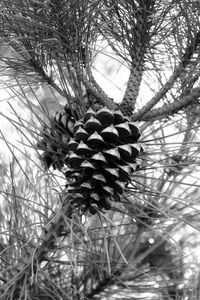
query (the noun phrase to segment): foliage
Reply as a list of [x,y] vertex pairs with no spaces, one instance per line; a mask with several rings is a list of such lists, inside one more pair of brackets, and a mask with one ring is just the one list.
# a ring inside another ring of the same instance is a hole
[[[150,299],[199,299],[199,283],[198,260],[189,254],[194,246],[198,252],[199,240],[199,175],[199,74],[200,70],[199,57],[200,31],[198,1],[182,0],[121,1],[71,0],[20,0],[11,1],[1,0],[0,6],[1,40],[0,63],[1,85],[8,93],[9,113],[0,112],[1,118],[8,121],[18,136],[18,143],[8,137],[5,130],[1,130],[1,139],[11,154],[10,163],[0,163],[1,203],[0,224],[1,228],[0,245],[1,256],[0,295],[2,299],[118,299],[134,299],[140,297]],[[66,179],[63,173],[50,168],[45,170],[40,159],[42,154],[37,146],[57,110],[61,110],[64,105],[68,107],[74,119],[80,119],[90,106],[95,110],[105,105],[112,110],[120,110],[140,127],[140,143],[144,150],[138,161],[139,166],[119,202],[112,201],[112,209],[106,213],[100,211],[94,215],[87,213],[81,215],[70,205],[71,195],[66,188]],[[114,78],[121,77],[128,70],[127,84],[121,90]],[[115,98],[119,92],[122,96],[118,104]],[[99,68],[100,61],[105,63]]]

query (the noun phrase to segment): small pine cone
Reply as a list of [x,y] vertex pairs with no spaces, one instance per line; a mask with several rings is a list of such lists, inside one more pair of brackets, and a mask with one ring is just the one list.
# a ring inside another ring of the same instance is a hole
[[68,148],[67,145],[69,141],[74,135],[74,128],[75,120],[69,108],[64,107],[62,111],[56,113],[50,121],[49,126],[45,125],[41,134],[41,138],[37,144],[37,148],[43,152],[41,159],[47,169],[51,166],[55,169],[61,170],[64,165],[64,161],[65,157],[68,152]]
[[135,171],[137,166],[136,159],[139,155],[142,149],[137,142],[140,136],[138,128],[131,122],[119,111],[112,111],[105,107],[95,112],[91,108],[87,111],[82,119],[75,123],[74,128],[75,133],[73,138],[71,138],[68,144],[69,152],[66,156],[65,161],[65,165],[62,170],[69,182],[68,187],[69,191],[73,194],[73,199],[72,204],[76,207],[80,207],[83,212],[87,210],[94,215],[99,210],[108,210],[112,207],[110,200],[119,201],[120,197],[131,178],[131,174]]

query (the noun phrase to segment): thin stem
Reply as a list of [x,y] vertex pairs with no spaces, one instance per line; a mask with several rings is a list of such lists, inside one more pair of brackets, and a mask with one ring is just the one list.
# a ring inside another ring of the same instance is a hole
[[196,88],[194,88],[190,94],[170,104],[164,104],[162,107],[152,110],[144,115],[143,116],[139,116],[136,114],[133,115],[132,120],[135,121],[139,121],[137,120],[143,121],[147,121],[160,120],[164,118],[168,118],[168,117],[177,113],[181,110],[190,106],[198,103],[198,99],[200,95],[200,87]]
[[186,47],[185,53],[182,58],[179,64],[175,69],[173,73],[166,83],[165,84],[153,98],[144,106],[136,113],[133,115],[133,119],[136,120],[141,120],[141,118],[151,110],[159,101],[163,99],[163,98],[166,94],[172,87],[178,78],[182,73],[184,69],[190,62],[190,60],[200,42],[200,32],[198,32],[193,40],[187,48]]

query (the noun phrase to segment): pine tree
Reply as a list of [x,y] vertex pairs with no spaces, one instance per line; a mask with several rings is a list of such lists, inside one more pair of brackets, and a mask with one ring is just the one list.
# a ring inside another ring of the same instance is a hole
[[[11,1],[1,0],[0,7],[1,37],[0,65],[1,85],[9,94],[7,101],[12,112],[11,116],[0,113],[1,117],[7,119],[18,133],[21,140],[17,146],[7,135],[5,131],[1,131],[1,136],[12,156],[10,164],[1,163],[1,183],[2,209],[0,221],[2,232],[0,238],[0,298],[8,299],[116,299],[118,294],[123,299],[133,299],[146,296],[150,299],[198,299],[199,283],[190,284],[199,274],[187,270],[191,261],[185,253],[193,247],[198,247],[199,181],[199,55],[200,33],[199,19],[200,9],[198,1],[148,0],[107,1],[77,0],[19,0]],[[122,94],[109,74],[110,70],[106,64],[99,68],[100,61],[111,61],[116,73],[117,67],[122,81],[126,68],[129,74],[120,102],[116,101],[114,90]],[[97,71],[107,78],[108,87],[99,83]]]

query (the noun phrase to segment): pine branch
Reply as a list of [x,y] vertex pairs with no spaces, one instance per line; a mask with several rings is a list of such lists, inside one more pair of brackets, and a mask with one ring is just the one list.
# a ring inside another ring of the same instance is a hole
[[[49,76],[45,70],[55,66],[55,61],[59,60],[62,64],[63,69],[71,65],[71,58],[75,57],[77,64],[78,76],[81,81],[92,94],[104,105],[111,105],[107,96],[99,86],[94,86],[82,73],[81,66],[86,64],[85,59],[90,59],[85,57],[90,42],[95,40],[96,32],[96,19],[98,16],[98,4],[89,2],[75,1],[53,1],[42,3],[23,2],[18,6],[18,0],[12,5],[8,5],[10,4],[3,0],[2,8],[6,8],[0,16],[2,25],[1,35],[12,43],[12,47],[23,57],[26,62],[26,66],[30,67],[30,72],[33,71],[40,76],[40,80],[42,80],[53,87],[58,93],[66,98],[71,99],[69,93],[67,93],[68,87],[63,89]],[[26,71],[21,64],[21,74],[25,76]],[[75,87],[68,82],[69,88],[76,89]],[[15,44],[14,37],[17,41]],[[17,65],[20,67],[20,63]]]
[[[127,31],[127,37],[129,41],[130,46],[130,50],[129,52],[131,59],[130,75],[128,81],[126,90],[122,101],[120,105],[120,108],[124,114],[131,115],[135,107],[136,101],[138,95],[144,69],[145,57],[146,51],[147,51],[151,36],[150,29],[152,25],[152,20],[149,18],[152,14],[154,9],[155,1],[151,0],[152,1],[142,1],[139,6],[134,8],[132,12],[137,21],[136,20],[136,24],[131,24],[132,26],[129,33]],[[129,35],[134,39],[131,42]]]
[[[92,81],[92,83],[88,80],[86,76],[81,69],[78,62],[77,61],[73,59],[72,62],[77,75],[77,77],[83,84],[89,93],[90,92],[102,105],[106,106],[111,109],[113,108],[113,104],[111,100],[106,94],[100,87],[93,78]],[[94,84],[92,84],[93,82]],[[95,84],[95,86],[93,85]]]
[[197,48],[197,47],[200,43],[200,32],[198,32],[195,36],[194,38],[188,46],[185,51],[185,54],[183,55],[181,60],[179,64],[175,69],[173,73],[166,83],[165,84],[153,98],[144,106],[137,112],[133,114],[133,119],[136,120],[141,120],[141,118],[153,108],[159,101],[163,99],[163,98],[169,90],[170,90],[184,70],[190,63],[190,61]]
[[31,60],[30,62],[30,66],[32,66],[37,74],[39,74],[44,81],[46,83],[54,88],[61,96],[66,97],[66,96],[70,98],[70,96],[67,92],[62,90],[55,82],[52,78],[53,77],[48,76],[44,70],[41,65],[40,66],[37,60]]
[[[30,73],[32,69],[35,73],[35,75],[40,76],[40,80],[42,80],[46,83],[54,88],[61,96],[66,97],[66,92],[63,91],[55,82],[52,77],[48,76],[44,70],[42,66],[33,54],[31,49],[27,50],[26,47],[23,51],[23,46],[21,45],[17,42],[13,40],[5,39],[4,37],[4,39],[14,50],[18,54],[24,59],[24,63],[30,68]],[[6,60],[2,58],[1,59],[4,63],[8,65],[8,67],[13,69],[19,71],[17,63],[16,66],[14,60],[13,62],[9,59]],[[20,64],[22,75],[24,72],[25,66],[20,62]],[[16,62],[18,61],[16,57]],[[33,76],[33,75],[34,74],[30,75]]]
[[200,91],[200,87],[193,89],[190,94],[173,102],[173,103],[168,104],[164,104],[162,107],[152,110],[141,117],[138,118],[136,114],[132,116],[132,120],[135,121],[139,121],[137,120],[144,121],[149,121],[160,120],[164,118],[168,118],[168,117],[178,113],[181,110],[193,105],[195,105],[199,103]]

